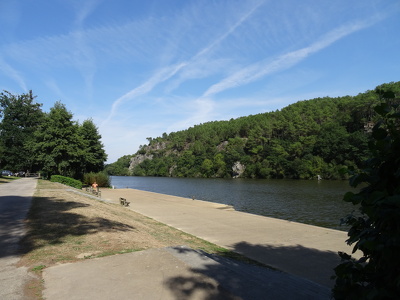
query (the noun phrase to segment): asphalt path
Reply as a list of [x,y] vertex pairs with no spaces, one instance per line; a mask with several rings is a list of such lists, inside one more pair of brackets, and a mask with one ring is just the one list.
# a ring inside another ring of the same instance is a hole
[[29,210],[33,194],[35,190],[37,182],[36,178],[22,178],[8,183],[0,184],[0,299],[5,300],[17,300],[24,299],[23,289],[24,285],[30,277],[26,268],[22,267],[17,267],[16,265],[20,258],[20,253],[18,245],[20,240],[26,232],[24,221]]

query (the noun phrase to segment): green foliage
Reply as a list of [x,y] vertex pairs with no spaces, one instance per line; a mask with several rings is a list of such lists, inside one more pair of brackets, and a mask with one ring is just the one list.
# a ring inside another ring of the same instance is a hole
[[34,267],[31,269],[33,272],[39,272],[46,268],[46,265],[39,265]]
[[99,187],[109,187],[110,185],[110,179],[107,173],[103,172],[93,173],[95,172],[91,172],[89,173],[85,173],[83,177],[83,182],[88,185],[92,185],[95,181],[97,183]]
[[[112,175],[125,176],[130,175],[129,169],[130,161],[132,157],[132,155],[125,155],[117,160],[117,161],[111,164],[106,165],[104,170],[108,175]],[[146,152],[142,153],[143,154]]]
[[82,182],[78,180],[71,178],[59,175],[52,175],[50,179],[51,182],[57,182],[73,187],[77,189],[82,189]]
[[[326,97],[297,102],[282,109],[282,110],[243,117],[226,121],[215,121],[197,125],[181,131],[165,134],[156,138],[148,138],[149,144],[141,147],[135,155],[128,157],[141,162],[132,166],[132,174],[139,176],[207,177],[229,178],[236,175],[232,167],[238,162],[245,166],[245,172],[240,176],[251,178],[284,178],[307,179],[315,178],[319,175],[326,179],[347,179],[347,174],[340,171],[344,168],[360,169],[369,152],[368,145],[371,135],[364,126],[376,123],[379,116],[373,108],[380,103],[379,93],[374,90],[354,96],[347,96],[334,98]],[[123,160],[123,164],[118,162],[109,167],[109,175],[129,175],[129,160]],[[381,85],[381,89],[400,89],[400,82]]]
[[57,102],[50,110],[50,113],[46,115],[44,122],[41,125],[39,130],[35,131],[35,141],[32,146],[37,155],[36,159],[42,166],[43,171],[47,172],[52,175],[56,174],[76,178],[81,178],[81,167],[84,160],[84,143],[82,138],[78,133],[78,124],[72,120],[72,113],[68,112],[65,106],[61,102]]
[[357,250],[361,251],[362,255],[361,259],[356,260],[346,253],[339,253],[342,263],[335,268],[336,278],[336,283],[333,289],[334,299],[400,299],[400,293],[400,160],[400,99],[395,97],[395,93],[399,94],[399,90],[394,91],[384,85],[380,87],[375,91],[386,101],[374,108],[382,119],[375,125],[369,145],[371,156],[366,162],[364,168],[350,179],[350,185],[355,187],[361,184],[366,185],[359,193],[346,193],[344,200],[358,206],[360,216],[349,215],[344,222],[350,226],[347,243],[354,246],[353,253]]
[[34,103],[32,93],[20,95],[13,95],[5,91],[4,93],[0,93],[0,167],[11,170],[15,172],[22,171],[36,172],[40,170],[46,177],[53,175],[61,175],[81,179],[84,172],[98,172],[102,170],[107,157],[100,141],[101,137],[98,132],[96,127],[91,120],[87,120],[81,125],[72,120],[72,115],[61,102],[56,102],[48,114],[41,111],[41,104]]
[[104,168],[104,162],[106,161],[107,157],[106,153],[105,153],[103,144],[101,142],[101,136],[98,132],[97,128],[91,119],[85,120],[79,128],[78,133],[83,141],[83,154],[84,158],[82,164],[83,172],[101,172]]
[[41,110],[41,104],[35,103],[32,93],[20,95],[13,95],[5,91],[4,93],[0,93],[0,114],[2,118],[0,125],[0,144],[1,168],[12,170],[15,172],[24,171],[34,171],[36,164],[32,147],[30,146],[33,138],[33,133],[39,126],[43,118],[43,113]]

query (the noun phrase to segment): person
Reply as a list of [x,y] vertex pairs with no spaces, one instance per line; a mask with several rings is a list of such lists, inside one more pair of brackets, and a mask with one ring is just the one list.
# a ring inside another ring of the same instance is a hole
[[92,187],[95,191],[96,189],[97,191],[98,185],[95,180],[92,185]]

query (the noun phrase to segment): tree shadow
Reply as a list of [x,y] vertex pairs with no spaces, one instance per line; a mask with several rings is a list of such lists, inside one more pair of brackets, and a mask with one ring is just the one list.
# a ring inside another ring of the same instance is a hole
[[330,288],[334,286],[334,282],[331,278],[334,274],[334,269],[340,262],[340,257],[336,252],[330,251],[321,251],[316,249],[304,247],[300,245],[290,246],[277,246],[253,244],[245,242],[241,242],[233,245],[234,251],[264,264],[291,274],[302,277]]
[[31,197],[9,196],[1,196],[0,199],[0,258],[19,254],[19,242],[26,232],[24,221],[28,212],[30,205],[31,201]]
[[[316,283],[305,278],[267,267],[226,258],[220,255],[213,255],[207,254],[201,251],[185,248],[184,249],[175,247],[172,251],[175,252],[175,256],[187,263],[191,268],[192,276],[178,276],[166,279],[165,284],[174,294],[177,299],[189,299],[197,293],[209,293],[202,299],[206,300],[223,299],[331,299],[331,291],[329,287]],[[300,247],[277,247],[273,249],[259,245],[250,245],[246,243],[239,243],[236,248],[240,249],[253,247],[254,252],[263,251],[265,256],[271,255],[276,256],[288,254],[292,256],[307,254],[309,252],[314,252]],[[204,275],[218,282],[213,288],[204,284],[198,274]]]
[[[6,210],[4,215],[6,222],[2,222],[0,226],[2,234],[0,240],[0,247],[8,250],[0,251],[0,257],[17,254],[22,255],[30,252],[40,247],[44,244],[61,244],[66,236],[78,236],[100,232],[121,231],[129,231],[135,228],[123,223],[99,217],[87,217],[70,211],[77,208],[83,208],[91,205],[72,201],[67,201],[53,197],[35,197],[32,202],[29,212],[21,213],[20,203],[26,203],[26,197],[0,197],[0,201],[4,198],[15,203]],[[34,241],[46,241],[43,243],[39,244]]]

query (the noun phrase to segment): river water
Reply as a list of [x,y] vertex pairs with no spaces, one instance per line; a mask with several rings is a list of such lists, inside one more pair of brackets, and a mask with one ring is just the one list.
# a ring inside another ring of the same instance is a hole
[[183,197],[231,205],[238,211],[303,223],[318,226],[341,230],[347,230],[348,228],[340,225],[340,219],[355,209],[353,205],[343,201],[343,195],[348,191],[355,191],[349,186],[347,181],[287,180],[227,179],[172,178],[162,177],[143,177],[111,176],[111,184],[116,188],[130,188]]

